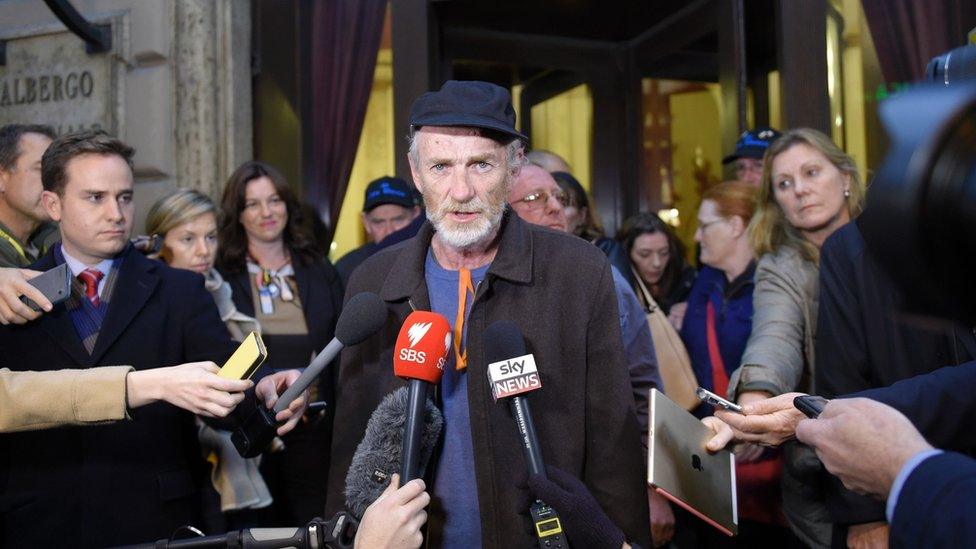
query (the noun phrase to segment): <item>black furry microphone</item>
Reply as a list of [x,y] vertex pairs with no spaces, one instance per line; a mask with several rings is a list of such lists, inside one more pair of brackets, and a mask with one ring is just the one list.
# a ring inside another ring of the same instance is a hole
[[[386,396],[370,417],[364,436],[353,457],[347,474],[345,492],[347,509],[360,519],[368,506],[376,500],[389,484],[391,475],[400,469],[404,429],[408,408],[408,389],[403,387]],[[420,442],[419,471],[422,476],[440,435],[443,425],[443,418],[439,409],[428,398],[426,405],[422,437]]]

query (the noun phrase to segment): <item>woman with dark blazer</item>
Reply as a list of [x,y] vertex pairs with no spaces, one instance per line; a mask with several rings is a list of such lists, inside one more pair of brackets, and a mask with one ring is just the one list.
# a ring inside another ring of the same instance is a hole
[[[256,377],[281,369],[303,367],[332,340],[341,307],[343,289],[337,272],[304,231],[300,205],[281,172],[266,163],[251,160],[238,168],[229,178],[221,200],[222,214],[218,233],[219,245],[217,269],[231,287],[234,304],[241,313],[256,318],[262,327],[269,356]],[[310,401],[326,401],[324,410],[310,411],[304,421],[290,434],[284,437],[285,449],[268,455],[262,469],[275,501],[271,520],[284,524],[304,524],[324,510],[333,411],[331,405],[335,387],[335,369],[331,368],[320,379]]]

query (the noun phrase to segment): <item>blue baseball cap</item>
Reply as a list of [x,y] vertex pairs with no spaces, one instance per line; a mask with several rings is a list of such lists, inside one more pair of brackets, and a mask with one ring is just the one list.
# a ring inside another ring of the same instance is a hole
[[368,212],[378,206],[385,204],[393,204],[411,208],[416,205],[415,194],[411,186],[403,179],[391,176],[384,176],[373,181],[366,187],[363,212]]
[[736,143],[734,152],[722,159],[722,163],[727,164],[741,158],[749,158],[762,159],[768,146],[782,135],[779,131],[767,126],[762,126],[742,133]]

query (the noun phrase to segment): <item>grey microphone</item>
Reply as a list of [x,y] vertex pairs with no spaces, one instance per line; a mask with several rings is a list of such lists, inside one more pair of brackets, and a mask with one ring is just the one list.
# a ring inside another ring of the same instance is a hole
[[293,384],[280,396],[273,408],[274,415],[284,410],[317,379],[321,373],[339,354],[344,347],[357,344],[377,332],[383,325],[386,319],[386,305],[375,293],[362,292],[350,299],[345,306],[337,322],[334,338],[312,361]]

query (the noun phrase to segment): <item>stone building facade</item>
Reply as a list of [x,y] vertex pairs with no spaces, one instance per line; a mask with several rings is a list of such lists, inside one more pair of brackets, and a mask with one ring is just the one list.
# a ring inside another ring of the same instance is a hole
[[51,125],[60,133],[91,127],[103,128],[135,147],[136,211],[135,231],[141,231],[146,210],[159,195],[178,186],[196,188],[217,199],[224,182],[236,166],[252,157],[251,40],[251,3],[247,0],[72,0],[72,5],[91,23],[111,25],[111,50],[104,53],[87,53],[84,41],[68,30],[42,1],[34,0],[0,0],[0,125],[12,123],[41,123]]

